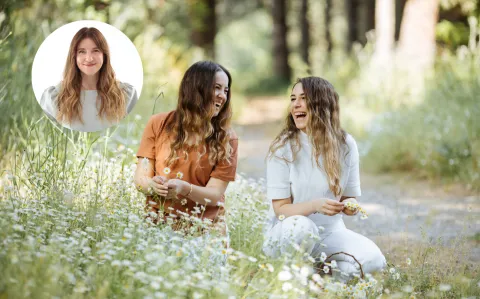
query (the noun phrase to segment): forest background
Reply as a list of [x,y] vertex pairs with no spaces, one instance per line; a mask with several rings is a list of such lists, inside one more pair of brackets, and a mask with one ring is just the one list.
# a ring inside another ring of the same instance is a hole
[[[480,4],[478,0],[240,0],[139,1],[63,0],[5,0],[0,3],[0,114],[1,224],[0,241],[4,245],[0,255],[0,296],[28,297],[34,292],[40,297],[62,296],[77,297],[147,297],[162,288],[166,295],[191,296],[197,292],[211,298],[232,295],[265,297],[269,294],[295,298],[302,292],[303,280],[281,280],[284,269],[298,276],[298,267],[286,261],[270,261],[259,255],[262,237],[260,227],[265,212],[263,186],[265,149],[278,131],[286,112],[291,85],[298,77],[313,75],[330,80],[340,95],[342,126],[358,141],[365,187],[367,209],[375,215],[363,226],[357,222],[347,223],[366,228],[368,237],[379,233],[375,240],[388,255],[389,271],[377,278],[380,284],[352,284],[342,295],[428,296],[450,298],[479,296],[479,245],[480,136]],[[179,83],[185,71],[193,62],[212,58],[232,72],[234,125],[241,138],[239,170],[246,178],[235,183],[226,201],[230,208],[232,246],[230,276],[221,283],[195,288],[183,285],[176,277],[212,276],[210,267],[188,271],[191,260],[182,253],[202,256],[201,247],[187,248],[190,238],[165,249],[159,240],[167,240],[164,227],[153,233],[142,228],[140,203],[144,200],[132,186],[130,166],[136,162],[135,154],[144,126],[151,114],[175,109]],[[31,68],[36,51],[47,36],[62,25],[82,19],[104,21],[124,32],[134,43],[143,61],[144,84],[140,100],[131,114],[116,128],[97,133],[78,133],[56,127],[44,116],[31,88]],[[174,260],[178,263],[163,272],[141,266],[142,261],[153,262],[143,250],[164,249],[156,263]],[[424,240],[381,239],[406,228]],[[336,292],[333,284],[321,283],[309,273],[309,283],[321,286],[320,291],[310,286],[309,293]],[[432,236],[425,232],[425,222],[437,225]],[[113,243],[132,250],[120,254]],[[140,229],[134,234],[130,231],[132,225]]]

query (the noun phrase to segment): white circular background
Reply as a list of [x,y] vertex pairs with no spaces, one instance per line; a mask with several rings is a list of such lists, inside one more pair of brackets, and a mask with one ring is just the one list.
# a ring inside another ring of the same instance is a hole
[[143,73],[142,62],[139,54],[134,45],[126,35],[116,28],[108,24],[97,21],[83,20],[67,24],[57,29],[46,38],[39,48],[35,56],[32,68],[32,84],[36,99],[39,102],[45,89],[51,86],[55,86],[61,82],[63,78],[63,73],[70,45],[74,35],[83,27],[94,27],[101,31],[107,41],[110,51],[111,63],[116,75],[116,80],[133,85],[136,90],[139,99],[143,83]]

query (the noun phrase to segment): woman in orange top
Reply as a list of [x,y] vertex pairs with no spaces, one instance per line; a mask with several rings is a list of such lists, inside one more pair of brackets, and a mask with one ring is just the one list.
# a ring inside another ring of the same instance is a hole
[[230,127],[231,113],[230,97],[231,77],[229,72],[221,65],[208,61],[194,63],[186,72],[180,85],[178,104],[176,110],[166,113],[155,114],[149,120],[144,131],[137,154],[138,162],[134,180],[138,189],[147,195],[147,206],[151,212],[160,213],[159,220],[169,216],[175,217],[185,213],[216,221],[224,198],[224,194],[229,182],[234,181],[236,173],[238,138]]

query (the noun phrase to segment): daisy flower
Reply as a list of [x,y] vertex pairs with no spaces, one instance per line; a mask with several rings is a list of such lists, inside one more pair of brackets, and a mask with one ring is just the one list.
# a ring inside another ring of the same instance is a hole
[[171,173],[171,169],[169,167],[165,167],[163,170],[164,174],[168,175],[169,174]]
[[285,215],[281,214],[283,215],[279,215],[278,219],[281,221],[283,221],[285,219]]
[[183,173],[181,172],[177,172],[176,176],[178,179],[182,179],[183,177]]

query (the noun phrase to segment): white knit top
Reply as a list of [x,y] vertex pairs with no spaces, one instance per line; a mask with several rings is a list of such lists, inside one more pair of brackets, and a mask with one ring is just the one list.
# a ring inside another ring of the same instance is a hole
[[[355,197],[361,195],[359,171],[359,158],[358,149],[355,140],[351,135],[347,134],[346,139],[346,147],[342,148],[341,159],[342,169],[340,183],[342,190],[342,194],[336,198],[330,190],[326,173],[323,169],[319,169],[317,165],[312,159],[312,146],[307,135],[299,130],[299,136],[301,148],[296,157],[295,161],[292,162],[292,151],[289,141],[283,147],[277,150],[272,158],[268,158],[267,163],[267,196],[269,201],[292,197],[293,203],[298,203],[320,198],[327,198],[339,200],[341,196],[348,196]],[[334,216],[329,216],[317,213],[307,216],[316,223],[315,224],[323,226],[327,230],[331,230],[335,228],[337,224],[343,223],[342,214],[340,213]],[[275,215],[272,204],[271,203],[269,214],[269,221],[265,228],[267,230],[274,226],[278,220]],[[323,168],[322,158],[320,156],[320,164]]]
[[[85,132],[91,132],[103,130],[119,123],[110,122],[106,119],[100,118],[98,113],[99,107],[99,103],[97,100],[98,94],[96,90],[82,90],[80,95],[81,99],[83,124],[78,120],[73,121],[72,123],[63,123],[62,125],[73,130]],[[61,84],[54,86],[50,86],[43,92],[40,104],[45,113],[52,119],[54,120],[58,110],[57,104],[56,103],[57,97],[60,91]],[[120,82],[120,87],[124,92],[125,98],[126,100],[127,114],[133,109],[138,99],[137,93],[134,87],[127,83]]]

